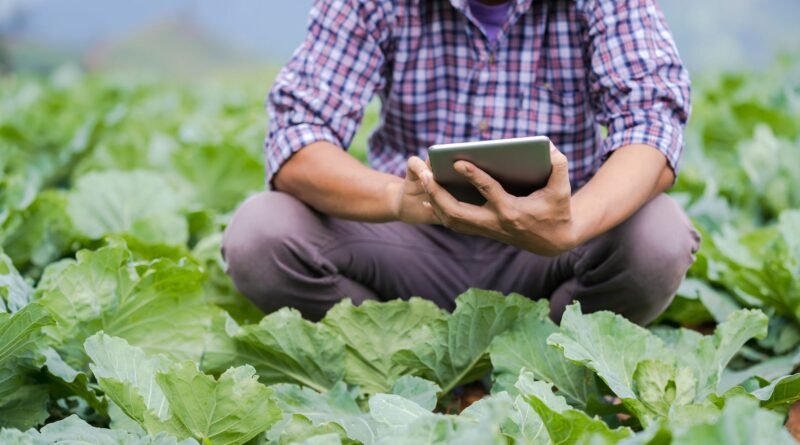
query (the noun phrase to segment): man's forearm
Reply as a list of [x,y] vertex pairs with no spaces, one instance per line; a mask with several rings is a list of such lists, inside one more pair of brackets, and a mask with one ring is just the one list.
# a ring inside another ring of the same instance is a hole
[[576,226],[576,236],[579,244],[606,232],[627,219],[649,200],[668,189],[674,181],[674,174],[667,164],[665,156],[654,148],[646,145],[635,144],[619,148],[603,165],[591,180],[572,197],[572,211]]
[[274,178],[274,184],[278,190],[292,195],[321,212],[340,218],[370,222],[385,222],[395,219],[397,211],[391,197],[395,195],[394,189],[402,187],[403,180],[393,175],[376,171],[362,164],[340,148],[327,142],[318,142],[307,146],[296,153],[283,165]]

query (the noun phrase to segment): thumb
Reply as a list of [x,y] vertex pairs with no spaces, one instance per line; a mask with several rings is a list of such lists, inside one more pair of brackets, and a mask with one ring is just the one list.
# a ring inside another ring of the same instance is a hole
[[422,172],[428,168],[423,160],[416,156],[411,156],[407,162],[406,179],[414,181],[419,180],[421,177]]
[[569,163],[568,158],[551,143],[550,148],[550,153],[552,169],[547,185],[547,188],[560,188],[566,186],[569,190],[570,186],[569,173]]

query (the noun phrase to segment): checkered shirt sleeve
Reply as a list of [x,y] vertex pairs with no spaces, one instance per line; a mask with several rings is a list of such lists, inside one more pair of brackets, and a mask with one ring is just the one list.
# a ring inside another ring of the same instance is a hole
[[371,99],[375,90],[384,86],[381,70],[385,59],[381,44],[388,29],[386,2],[361,2],[342,0],[316,0],[311,9],[305,41],[295,52],[288,63],[280,72],[267,99],[266,107],[270,118],[268,134],[265,143],[266,171],[268,183],[272,185],[274,175],[289,158],[300,149],[314,142],[325,141],[346,149],[349,145],[363,117],[365,107]]
[[594,0],[586,3],[592,71],[590,78],[590,88],[597,112],[596,121],[608,129],[608,136],[602,141],[600,161],[604,160],[617,148],[631,144],[644,144],[654,147],[664,154],[670,166],[676,174],[684,145],[683,134],[690,112],[690,85],[689,76],[681,61],[662,12],[654,0],[632,0],[616,1]]

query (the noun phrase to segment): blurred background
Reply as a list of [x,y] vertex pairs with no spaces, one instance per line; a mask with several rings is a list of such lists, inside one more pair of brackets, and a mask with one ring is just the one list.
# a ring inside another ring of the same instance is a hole
[[[98,0],[0,0],[0,62],[5,70],[47,71],[66,62],[74,62],[91,70],[143,70],[162,75],[195,78],[255,67],[280,66],[304,37],[306,17],[312,0],[275,1],[253,0],[218,1],[210,0],[140,0],[131,2]],[[800,15],[800,2],[796,0],[661,0],[661,5],[668,19],[685,62],[697,74],[765,67],[774,59],[776,54],[800,47],[800,33],[796,28]]]

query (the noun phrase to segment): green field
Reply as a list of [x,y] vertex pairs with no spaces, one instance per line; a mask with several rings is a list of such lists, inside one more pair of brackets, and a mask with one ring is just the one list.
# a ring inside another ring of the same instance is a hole
[[[560,327],[549,321],[547,302],[473,289],[459,297],[457,310],[449,314],[420,299],[353,306],[345,300],[318,323],[307,322],[289,308],[264,316],[232,288],[219,253],[221,233],[238,202],[265,187],[261,149],[266,124],[261,102],[270,84],[261,77],[184,85],[155,80],[129,80],[62,69],[45,78],[0,76],[0,428],[0,443],[183,444],[634,444],[795,443],[782,424],[800,394],[800,280],[800,64],[787,59],[760,73],[733,73],[697,83],[681,176],[673,191],[704,235],[703,245],[676,300],[658,321],[646,330],[610,313],[583,314],[577,304],[569,307]],[[461,411],[465,383],[491,383],[491,394]],[[364,158],[367,130],[360,131],[352,150]],[[371,107],[364,127],[377,123],[377,107]]]

